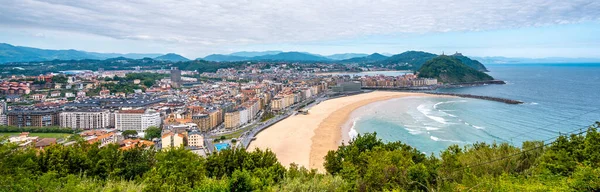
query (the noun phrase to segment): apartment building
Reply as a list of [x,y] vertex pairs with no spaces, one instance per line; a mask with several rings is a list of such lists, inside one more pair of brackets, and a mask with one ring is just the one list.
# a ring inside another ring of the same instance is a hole
[[59,126],[59,113],[58,109],[49,109],[39,110],[15,110],[7,112],[8,126],[27,127],[38,127],[55,126]]
[[203,148],[204,148],[204,138],[200,132],[196,131],[193,131],[189,133],[188,138],[188,146],[192,147]]
[[170,132],[165,134],[161,137],[162,150],[167,150],[171,148],[176,147],[186,146],[186,144],[187,136],[183,134],[179,133]]
[[96,109],[87,109],[89,110],[66,111],[60,113],[60,127],[66,127],[76,129],[82,129],[86,130],[93,129],[106,128],[110,127],[111,114],[108,110]]
[[225,122],[225,128],[229,129],[237,127],[240,125],[240,114],[238,110],[236,110],[229,112],[225,113],[224,124]]
[[115,128],[121,131],[130,130],[134,130],[140,132],[145,131],[148,127],[153,126],[160,127],[161,123],[161,119],[160,114],[156,111],[148,109],[150,110],[121,110],[115,113]]

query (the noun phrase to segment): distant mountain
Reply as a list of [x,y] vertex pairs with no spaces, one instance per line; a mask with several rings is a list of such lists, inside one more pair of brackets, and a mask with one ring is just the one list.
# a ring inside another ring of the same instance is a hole
[[268,55],[273,55],[278,54],[283,52],[281,51],[247,51],[244,51],[240,52],[235,52],[227,55],[230,56],[248,57],[254,57]]
[[398,54],[391,56],[384,60],[377,62],[377,64],[384,65],[392,65],[397,64],[395,65],[405,66],[409,69],[417,70],[427,61],[431,59],[436,57],[437,55],[430,53],[419,51],[407,51],[400,54]]
[[162,54],[158,54],[148,53],[149,54],[143,53],[129,53],[125,54],[115,53],[102,53],[88,52],[84,52],[90,55],[95,56],[102,59],[112,58],[121,57],[132,59],[154,58],[161,56],[162,56]]
[[437,78],[440,82],[453,84],[458,83],[462,83],[482,81],[492,80],[494,78],[482,72],[468,66],[459,59],[451,56],[442,55],[434,58],[425,62],[419,70],[419,77],[428,78]]
[[299,52],[284,52],[274,55],[267,55],[255,57],[250,58],[250,60],[262,60],[281,61],[330,61],[330,59],[320,56],[311,54]]
[[54,50],[33,48],[31,47],[15,46],[8,44],[4,43],[0,43],[0,63],[13,62],[49,61],[57,59],[62,60],[71,60],[94,59],[105,59],[119,57],[125,57],[135,59],[139,59],[145,57],[155,57],[161,54],[141,54],[133,53],[129,54],[107,53],[103,53],[89,52],[74,50]]
[[215,54],[211,54],[213,55],[209,55],[201,59],[208,61],[225,62],[244,61],[250,59],[247,57],[237,56],[229,55]]
[[188,61],[190,60],[180,55],[173,53],[170,53],[154,58],[155,60],[164,61],[180,62],[181,61]]
[[386,59],[389,57],[380,54],[378,53],[373,53],[373,54],[362,57],[358,57],[342,60],[339,62],[344,63],[357,63],[361,64],[366,63],[371,63],[381,61]]
[[327,58],[334,60],[344,60],[353,58],[364,57],[368,56],[368,54],[358,53],[343,53],[341,54],[336,54],[325,56]]
[[[300,52],[282,52],[275,54],[269,54],[260,56],[250,57],[246,57],[231,55],[227,55],[215,54],[204,57],[203,60],[210,61],[224,62],[245,61],[331,61],[328,58],[321,56],[313,54]],[[276,51],[271,51],[274,52]]]
[[452,55],[451,56],[458,59],[463,63],[468,66],[479,71],[485,72],[489,72],[485,66],[478,61],[477,60],[473,60],[465,56],[464,57],[461,53],[457,53]]

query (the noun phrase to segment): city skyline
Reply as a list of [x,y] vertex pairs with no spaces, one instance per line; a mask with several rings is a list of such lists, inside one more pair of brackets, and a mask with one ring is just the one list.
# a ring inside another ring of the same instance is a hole
[[473,1],[452,2],[438,1],[423,3],[406,1],[394,2],[383,1],[329,2],[300,2],[296,1],[250,2],[173,1],[159,4],[152,2],[124,2],[114,1],[92,2],[30,1],[9,1],[0,5],[0,41],[15,45],[51,49],[72,49],[95,52],[112,53],[176,53],[192,59],[212,54],[226,54],[239,51],[259,51],[272,50],[309,52],[325,55],[340,53],[399,53],[409,50],[417,50],[435,53],[458,51],[470,56],[495,56],[541,58],[546,57],[599,58],[600,39],[596,36],[600,31],[600,3],[593,1],[501,1],[492,3]]

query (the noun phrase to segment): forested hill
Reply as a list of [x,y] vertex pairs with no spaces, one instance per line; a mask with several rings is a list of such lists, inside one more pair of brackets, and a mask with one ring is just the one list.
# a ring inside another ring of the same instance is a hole
[[90,144],[77,137],[71,138],[79,142],[69,146],[53,145],[39,151],[32,148],[21,148],[16,144],[5,142],[6,137],[0,140],[0,191],[281,191],[468,191],[600,191],[600,135],[597,131],[600,121],[586,131],[551,138],[549,143],[538,141],[528,141],[523,143],[521,148],[504,143],[500,144],[475,143],[464,147],[453,145],[442,151],[437,156],[424,154],[414,148],[400,142],[384,143],[373,134],[360,135],[349,144],[329,152],[325,158],[326,174],[292,165],[287,169],[279,163],[274,153],[260,150],[248,152],[244,149],[225,150],[203,158],[184,148],[178,148],[164,151],[137,147],[127,150],[121,150],[118,145],[112,144],[99,148],[98,143]]
[[476,60],[474,60],[459,53],[457,53],[452,55],[452,57],[453,57],[460,60],[461,62],[470,67],[479,71],[485,72],[489,72],[485,66],[483,64]]
[[422,67],[418,70],[419,74],[419,77],[428,78],[435,78],[439,81],[445,83],[453,84],[460,83],[464,83],[493,80],[493,77],[486,74],[466,65],[460,60],[452,56],[447,56],[443,55],[434,58],[425,62]]

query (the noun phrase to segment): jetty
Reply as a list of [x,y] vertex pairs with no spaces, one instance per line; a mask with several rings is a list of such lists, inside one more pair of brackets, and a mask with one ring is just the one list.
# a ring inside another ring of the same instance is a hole
[[427,94],[442,95],[454,96],[458,97],[469,98],[480,99],[493,101],[502,102],[508,104],[520,104],[524,103],[524,102],[517,100],[508,99],[504,98],[494,97],[488,96],[484,96],[468,94],[453,93],[433,92],[426,92]]

